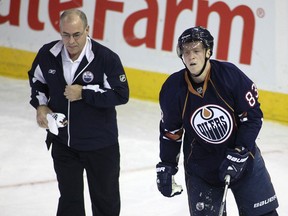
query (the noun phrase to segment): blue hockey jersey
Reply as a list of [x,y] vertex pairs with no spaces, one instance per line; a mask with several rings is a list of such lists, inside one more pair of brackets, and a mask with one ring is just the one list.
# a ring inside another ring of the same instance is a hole
[[253,153],[256,147],[255,141],[262,125],[262,119],[263,115],[258,100],[258,92],[256,86],[241,70],[231,63],[214,60],[210,60],[211,68],[203,84],[198,87],[189,76],[185,68],[169,76],[163,85],[159,97],[162,114],[162,118],[160,122],[160,157],[163,162],[172,164],[177,166],[181,147],[183,142],[184,164],[186,172],[192,172],[198,175],[209,183],[216,184],[220,183],[218,175],[218,169],[225,156],[226,149],[238,146],[243,146]]

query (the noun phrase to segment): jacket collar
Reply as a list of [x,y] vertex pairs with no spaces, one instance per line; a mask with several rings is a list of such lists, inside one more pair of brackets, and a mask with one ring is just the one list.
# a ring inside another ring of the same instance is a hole
[[[91,37],[87,37],[87,42],[88,42],[86,50],[85,55],[89,63],[90,62],[94,59],[94,54],[92,50],[92,42],[90,38]],[[64,45],[62,40],[59,40],[50,50],[51,53],[56,57],[60,54],[62,49]]]

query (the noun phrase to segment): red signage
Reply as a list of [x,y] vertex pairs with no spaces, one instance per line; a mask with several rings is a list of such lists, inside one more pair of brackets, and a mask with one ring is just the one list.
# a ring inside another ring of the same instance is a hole
[[[231,35],[231,29],[232,21],[236,16],[242,18],[243,22],[241,49],[239,59],[239,63],[251,65],[251,63],[255,26],[255,17],[252,10],[246,5],[239,5],[232,9],[223,1],[219,1],[209,5],[209,1],[205,0],[197,0],[197,8],[193,8],[194,0],[184,0],[180,1],[174,0],[166,0],[166,7],[161,49],[167,51],[173,51],[173,46],[176,21],[183,10],[189,10],[196,13],[196,20],[191,20],[191,26],[200,25],[206,27],[208,26],[208,18],[211,13],[216,13],[219,17],[220,22],[219,27],[219,32],[217,44],[217,59],[227,60]],[[156,38],[158,26],[159,6],[159,1],[155,0],[146,0],[147,7],[136,11],[130,14],[125,18],[123,26],[123,37],[128,45],[135,47],[145,45],[147,48],[156,49]],[[97,0],[95,4],[92,37],[98,40],[103,40],[105,29],[110,27],[105,25],[106,17],[108,11],[123,13],[123,10],[125,2],[118,2],[110,0]],[[51,24],[59,33],[59,17],[62,11],[73,8],[79,8],[83,7],[83,0],[74,0],[63,2],[59,0],[49,0],[48,12]],[[27,15],[28,24],[32,30],[43,31],[45,28],[45,22],[40,20],[38,16],[40,10],[39,5],[41,0],[30,0]],[[10,25],[19,26],[21,0],[11,0],[8,14],[4,16],[0,14],[0,24],[8,22]],[[134,31],[136,24],[145,18],[147,24],[146,29],[145,36],[141,38],[137,37]]]

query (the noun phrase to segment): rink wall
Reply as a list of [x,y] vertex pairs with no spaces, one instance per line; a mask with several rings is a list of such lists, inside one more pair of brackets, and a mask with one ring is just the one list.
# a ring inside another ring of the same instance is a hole
[[50,41],[59,39],[59,15],[63,10],[71,8],[79,8],[86,12],[90,28],[90,36],[94,39],[118,53],[126,70],[132,97],[152,101],[158,101],[158,95],[162,84],[169,75],[183,67],[182,63],[177,57],[175,50],[178,36],[187,28],[197,25],[201,25],[207,27],[214,37],[214,52],[212,58],[225,61],[231,61],[241,69],[257,84],[260,94],[260,100],[265,118],[288,123],[288,64],[287,60],[288,52],[288,27],[285,22],[288,17],[288,2],[284,1],[262,0],[251,1],[245,0],[238,3],[233,0],[224,1],[210,0],[165,0],[135,0],[131,1],[125,0],[99,0],[95,1],[79,0],[61,2],[55,0],[35,1],[11,0],[9,1],[0,1],[0,75],[21,79],[27,79],[27,73],[37,52],[42,45]]

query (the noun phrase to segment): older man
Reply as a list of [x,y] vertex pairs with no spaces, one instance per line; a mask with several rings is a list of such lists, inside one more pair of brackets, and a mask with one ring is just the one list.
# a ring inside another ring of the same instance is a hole
[[60,18],[60,31],[62,39],[45,44],[39,51],[28,74],[31,88],[31,98],[30,103],[37,111],[37,121],[39,126],[47,129],[47,137],[46,141],[48,148],[52,144],[52,155],[60,192],[57,216],[85,216],[83,189],[83,172],[86,170],[92,207],[93,215],[102,216],[118,216],[120,211],[119,175],[120,169],[120,154],[118,140],[118,132],[115,106],[127,103],[129,96],[128,85],[123,67],[118,55],[106,47],[98,43],[90,38],[86,15],[80,10],[75,9],[64,11]]

